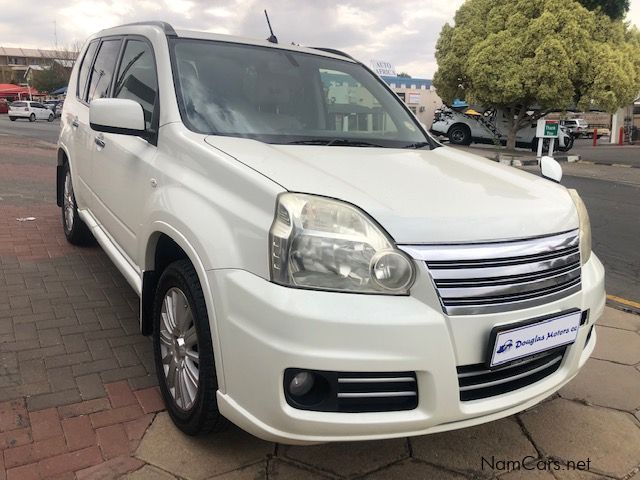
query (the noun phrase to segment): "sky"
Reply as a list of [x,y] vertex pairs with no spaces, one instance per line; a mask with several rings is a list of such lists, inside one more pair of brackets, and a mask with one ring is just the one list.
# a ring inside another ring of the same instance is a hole
[[[267,38],[268,32],[262,9],[267,9],[276,35],[281,42],[293,42],[308,46],[329,47],[344,50],[365,63],[373,59],[387,61],[394,65],[397,72],[406,72],[416,78],[431,78],[437,67],[434,56],[436,40],[443,25],[453,20],[454,13],[464,0],[357,0],[343,1],[317,0],[171,0],[0,0],[0,46],[11,47],[54,48],[57,39],[57,47],[68,48],[82,42],[90,35],[102,29],[121,24],[144,20],[164,20],[179,28],[260,38]],[[631,0],[631,8],[627,19],[640,28],[640,0]]]

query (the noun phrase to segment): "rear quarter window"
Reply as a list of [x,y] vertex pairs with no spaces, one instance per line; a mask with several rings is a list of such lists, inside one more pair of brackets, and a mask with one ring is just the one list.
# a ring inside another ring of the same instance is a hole
[[86,100],[86,89],[88,77],[92,61],[95,54],[96,49],[98,45],[98,41],[94,39],[89,45],[82,60],[82,61],[78,76],[77,89],[77,97],[82,100]]

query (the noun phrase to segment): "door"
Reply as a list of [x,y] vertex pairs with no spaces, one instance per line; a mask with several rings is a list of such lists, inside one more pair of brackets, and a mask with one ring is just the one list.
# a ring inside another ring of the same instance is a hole
[[93,194],[90,184],[90,158],[93,148],[93,138],[89,124],[89,109],[87,101],[87,89],[89,78],[95,55],[100,42],[99,40],[93,40],[88,46],[82,59],[74,86],[70,86],[67,96],[67,107],[61,120],[61,139],[65,144],[69,151],[73,176],[73,182],[74,192],[79,209],[83,210],[92,206]]
[[159,107],[156,66],[152,47],[146,40],[135,37],[126,39],[113,84],[111,97],[130,99],[140,103],[144,113],[147,138],[135,136],[94,132],[98,144],[94,145],[92,160],[93,173],[92,178],[97,200],[96,211],[100,222],[135,267],[142,263],[137,254],[137,241],[143,219],[143,211],[146,200],[152,191],[149,172],[156,156],[156,143]]

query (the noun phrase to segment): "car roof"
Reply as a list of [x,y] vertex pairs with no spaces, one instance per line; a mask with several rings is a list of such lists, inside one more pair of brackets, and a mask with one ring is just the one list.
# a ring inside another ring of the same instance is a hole
[[174,30],[172,26],[165,22],[149,21],[118,26],[102,30],[96,34],[91,36],[89,40],[110,35],[117,35],[136,34],[143,35],[149,28],[160,29],[169,37],[209,40],[221,42],[265,47],[283,50],[293,51],[338,59],[355,63],[357,61],[345,53],[336,50],[307,47],[291,44],[280,43],[276,44],[265,40],[245,37],[182,29]]

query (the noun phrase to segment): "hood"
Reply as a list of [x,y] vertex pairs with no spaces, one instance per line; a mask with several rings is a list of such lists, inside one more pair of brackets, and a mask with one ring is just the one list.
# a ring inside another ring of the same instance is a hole
[[469,242],[513,239],[557,233],[578,227],[578,218],[573,202],[565,188],[541,177],[448,147],[414,150],[356,147],[290,145],[274,145],[248,139],[208,135],[204,141],[276,182],[289,191],[321,195],[347,201],[361,208],[379,222],[398,244]]

